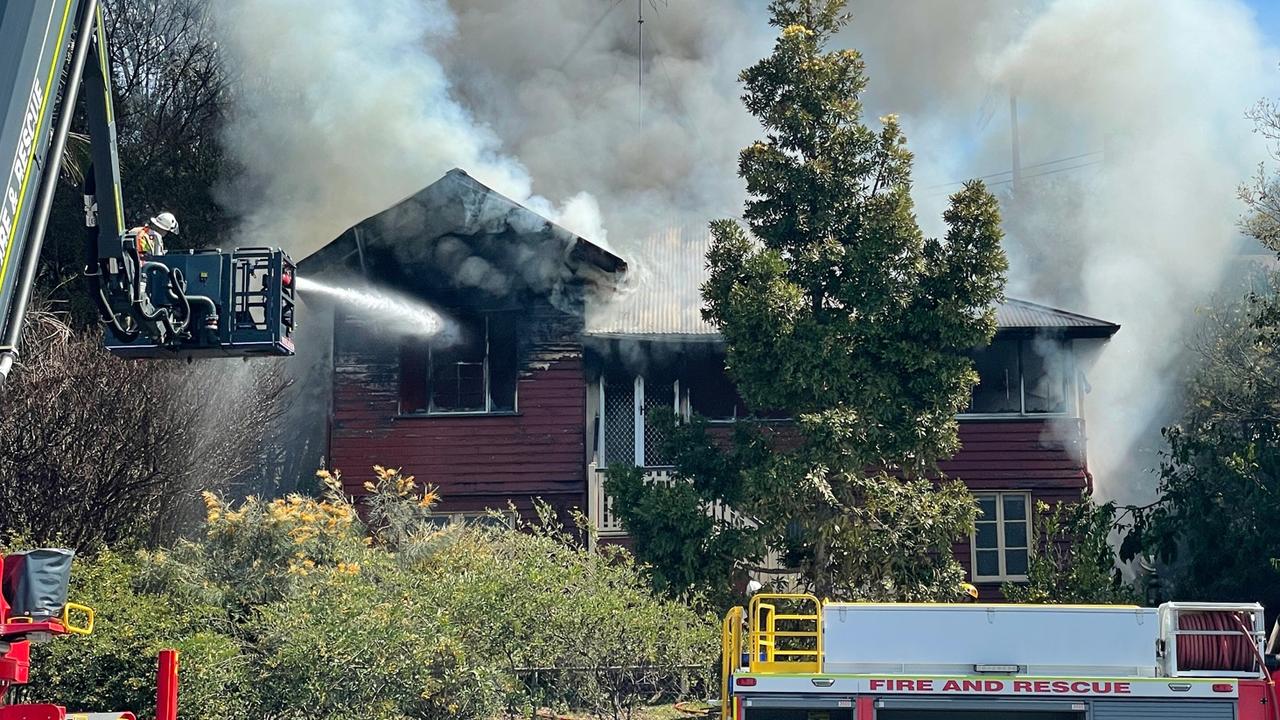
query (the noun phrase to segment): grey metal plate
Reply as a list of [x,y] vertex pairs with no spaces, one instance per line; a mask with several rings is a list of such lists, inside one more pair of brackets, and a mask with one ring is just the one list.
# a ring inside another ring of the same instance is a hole
[[14,288],[49,139],[54,104],[65,61],[67,40],[73,32],[74,16],[80,0],[0,0],[0,178],[0,271],[0,327],[5,323],[13,298]]

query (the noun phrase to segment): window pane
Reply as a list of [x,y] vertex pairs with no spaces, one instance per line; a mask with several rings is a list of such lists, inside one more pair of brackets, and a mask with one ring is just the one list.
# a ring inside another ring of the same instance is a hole
[[1018,342],[1013,340],[997,340],[988,347],[977,351],[974,356],[974,363],[979,376],[979,384],[975,386],[969,412],[976,413],[1018,413],[1021,409],[1021,391],[1019,382],[1018,351]]
[[459,516],[460,522],[465,525],[478,527],[507,528],[511,527],[510,517],[503,515],[492,515],[488,513],[482,514],[463,514]]
[[1027,548],[1027,530],[1025,521],[1005,522],[1005,547],[1010,548]]
[[516,318],[513,313],[494,313],[488,316],[488,330],[489,388],[492,411],[514,411],[518,371],[517,366],[517,351]]
[[976,523],[974,540],[976,548],[997,548],[997,525],[993,522],[980,522]]
[[1007,551],[1005,556],[1006,570],[1006,575],[1025,575],[1027,571],[1028,559],[1027,550],[1011,550]]
[[448,527],[452,522],[451,516],[445,514],[433,514],[422,519],[423,524],[433,529],[439,530]]
[[486,409],[484,387],[485,331],[483,321],[466,325],[459,341],[449,347],[432,347],[431,388],[431,409],[438,411],[482,411]]
[[978,506],[981,513],[980,518],[990,521],[994,521],[997,519],[996,508],[996,495],[977,495]]
[[1067,411],[1067,378],[1068,354],[1064,344],[1049,341],[1023,342],[1022,356],[1023,360],[1023,371],[1026,395],[1026,413],[1061,413]]
[[976,554],[976,561],[975,576],[986,577],[999,576],[999,555],[998,551],[992,550],[990,551],[978,551]]
[[1003,496],[1003,519],[1007,521],[1014,520],[1022,520],[1026,518],[1026,496],[1019,494],[1008,494]]

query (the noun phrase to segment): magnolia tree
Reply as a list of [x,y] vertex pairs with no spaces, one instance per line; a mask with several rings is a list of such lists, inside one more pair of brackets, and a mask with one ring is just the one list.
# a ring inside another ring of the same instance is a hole
[[[775,549],[819,596],[904,599],[954,598],[963,578],[950,546],[970,530],[977,509],[960,482],[937,482],[936,462],[958,450],[956,413],[965,407],[977,377],[967,352],[989,342],[995,329],[994,303],[1002,297],[1005,267],[997,200],[978,182],[971,182],[950,198],[945,239],[925,238],[917,225],[910,193],[912,156],[896,118],[882,117],[878,131],[863,123],[860,97],[868,82],[857,51],[828,49],[829,40],[850,20],[842,0],[773,0],[770,22],[782,31],[772,54],[742,73],[745,104],[764,127],[765,137],[740,153],[740,171],[749,192],[744,226],[730,219],[713,223],[704,314],[719,327],[726,343],[728,371],[748,405],[793,417],[796,436],[761,453],[759,437],[739,438],[736,450],[720,452],[697,424],[671,436],[678,474],[690,487],[645,486],[639,472],[615,469],[609,482],[641,556],[686,586],[712,588]],[[668,517],[698,516],[691,503],[729,502],[741,515],[692,521],[678,528],[686,542],[714,555],[689,562],[688,552],[658,537],[670,529]]]

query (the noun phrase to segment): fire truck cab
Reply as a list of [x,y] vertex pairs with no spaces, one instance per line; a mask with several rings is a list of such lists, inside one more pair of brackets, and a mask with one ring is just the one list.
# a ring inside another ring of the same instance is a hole
[[825,603],[810,595],[757,594],[746,608],[732,608],[723,620],[721,720],[1279,720],[1272,679],[1267,669],[1263,609],[1257,604],[1168,603],[1157,608],[1130,606],[1077,606]]

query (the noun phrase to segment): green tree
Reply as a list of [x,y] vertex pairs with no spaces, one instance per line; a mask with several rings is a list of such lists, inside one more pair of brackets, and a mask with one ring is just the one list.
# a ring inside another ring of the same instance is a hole
[[[719,326],[727,347],[727,368],[750,407],[786,411],[795,421],[799,442],[794,449],[766,454],[713,494],[734,496],[770,546],[781,551],[798,567],[806,584],[822,596],[918,599],[953,597],[962,575],[949,547],[970,529],[977,509],[960,483],[931,481],[937,462],[958,450],[956,413],[964,407],[977,376],[966,353],[990,340],[995,328],[993,304],[1002,297],[1005,266],[997,201],[976,181],[954,195],[944,216],[949,229],[944,239],[925,238],[918,228],[910,195],[911,155],[896,117],[883,117],[878,132],[863,123],[860,97],[867,84],[863,61],[855,50],[828,50],[829,41],[848,20],[843,0],[776,0],[769,5],[771,23],[782,30],[772,54],[742,73],[745,106],[761,121],[766,137],[742,151],[739,168],[750,195],[745,210],[746,228],[731,220],[713,222],[704,315]],[[648,537],[647,519],[620,503],[624,519],[635,534]],[[677,452],[678,467],[689,454]]]
[[1198,366],[1184,387],[1186,410],[1181,421],[1163,430],[1168,445],[1160,470],[1158,503],[1140,511],[1129,553],[1141,550],[1167,564],[1166,585],[1181,600],[1260,601],[1270,608],[1280,607],[1280,529],[1274,520],[1280,513],[1280,352],[1276,324],[1277,297],[1273,291],[1206,310],[1204,329],[1192,346],[1194,361]]
[[1031,553],[1027,583],[1006,583],[1001,589],[1007,600],[1018,603],[1085,604],[1136,603],[1139,599],[1133,586],[1123,580],[1117,563],[1116,552],[1109,536],[1117,528],[1119,511],[1114,503],[1096,504],[1086,496],[1080,502],[1049,505],[1043,502],[1036,503],[1036,521],[1032,523]]

